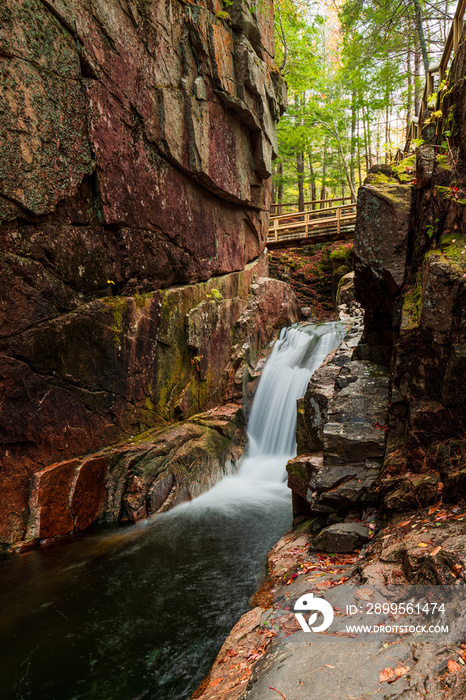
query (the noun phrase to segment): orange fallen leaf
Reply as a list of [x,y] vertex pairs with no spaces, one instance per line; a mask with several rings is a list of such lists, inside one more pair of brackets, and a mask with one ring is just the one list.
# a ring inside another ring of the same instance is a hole
[[397,677],[400,677],[404,675],[410,671],[410,668],[406,666],[401,666],[394,669],[394,672]]
[[360,600],[363,600],[368,601],[373,597],[374,593],[373,589],[367,588],[361,588],[355,593],[355,597]]
[[379,677],[379,681],[380,683],[392,681],[396,679],[396,676],[394,671],[392,667],[387,667],[382,670]]
[[435,549],[430,552],[430,556],[433,557],[435,556],[440,552],[442,548],[441,546],[437,546]]
[[429,515],[433,514],[437,509],[438,511],[439,505],[433,505],[429,508],[428,512],[428,516]]
[[447,664],[448,668],[449,671],[453,673],[457,673],[461,670],[461,666],[455,660],[451,659],[450,659]]
[[418,543],[418,547],[427,548],[428,546],[428,544],[423,542],[419,542],[421,543]]
[[214,687],[220,683],[224,678],[225,677],[220,677],[216,678],[210,682],[209,687]]
[[398,524],[398,527],[403,527],[409,524],[410,524],[411,520],[408,520],[404,521]]

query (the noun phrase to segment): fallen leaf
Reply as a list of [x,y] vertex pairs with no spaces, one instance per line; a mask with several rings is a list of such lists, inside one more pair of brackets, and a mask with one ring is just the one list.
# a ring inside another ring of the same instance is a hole
[[419,542],[421,543],[418,543],[418,547],[427,548],[428,546],[428,544],[423,542]]
[[238,655],[238,653],[237,651],[233,649],[230,649],[226,651],[226,656],[228,657],[232,657]]
[[410,524],[411,521],[409,520],[405,520],[407,521],[404,521],[398,524],[398,527],[403,527]]
[[396,679],[396,676],[394,671],[392,667],[387,667],[382,670],[379,677],[379,681],[380,683],[392,681]]
[[394,672],[397,677],[400,677],[404,675],[410,671],[410,668],[406,666],[401,666],[396,668],[395,668]]
[[461,670],[461,666],[457,662],[452,659],[450,659],[447,664],[448,668],[449,671],[453,673],[457,673]]
[[325,667],[330,668],[335,668],[337,667],[328,664],[324,664]]
[[210,682],[209,687],[214,687],[220,683],[223,679],[225,677],[219,677]]
[[355,593],[355,597],[360,600],[364,600],[368,601],[369,600],[373,597],[374,593],[370,588],[361,588]]
[[440,552],[442,548],[441,546],[437,546],[435,549],[430,552],[430,556],[433,557],[435,556]]

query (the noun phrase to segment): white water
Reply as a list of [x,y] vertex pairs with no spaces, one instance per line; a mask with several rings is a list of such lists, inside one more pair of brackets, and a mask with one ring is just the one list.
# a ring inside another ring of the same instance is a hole
[[238,474],[226,476],[209,491],[192,501],[177,507],[171,513],[175,514],[186,509],[206,508],[227,511],[245,505],[259,508],[289,500],[290,494],[284,481],[287,461],[296,454],[296,421],[297,417],[296,400],[304,395],[310,378],[326,357],[343,340],[344,330],[338,323],[296,325],[282,330],[266,363],[256,393],[248,424],[248,446]]

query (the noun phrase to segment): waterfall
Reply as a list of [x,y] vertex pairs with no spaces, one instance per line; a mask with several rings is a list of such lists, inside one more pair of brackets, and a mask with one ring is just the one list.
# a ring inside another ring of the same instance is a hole
[[295,452],[296,408],[297,399],[303,396],[313,373],[322,363],[328,353],[338,345],[342,338],[341,327],[337,324],[327,324],[323,326],[295,326],[282,330],[264,369],[256,394],[248,425],[249,451],[250,457],[275,456],[293,456]]
[[187,504],[183,504],[172,511],[174,513],[185,508],[218,508],[227,509],[248,504],[252,506],[263,507],[265,501],[289,499],[289,493],[284,481],[287,461],[296,454],[296,400],[305,393],[310,378],[326,357],[343,340],[344,330],[339,323],[327,323],[322,325],[304,324],[296,325],[282,330],[265,365],[254,400],[247,428],[248,444],[244,458],[237,474],[225,477],[208,492]]

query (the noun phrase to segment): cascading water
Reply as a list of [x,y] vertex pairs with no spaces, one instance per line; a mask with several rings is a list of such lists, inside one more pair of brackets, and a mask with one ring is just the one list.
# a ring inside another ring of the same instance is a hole
[[342,338],[341,325],[323,324],[319,326],[301,326],[283,330],[265,366],[248,424],[249,448],[238,474],[226,477],[205,495],[135,528],[100,530],[35,550],[16,558],[9,558],[0,565],[0,677],[3,696],[14,699],[67,700],[186,700],[204,677],[231,627],[245,611],[263,572],[265,554],[291,525],[290,495],[284,481],[286,460],[295,453],[296,398],[304,394],[310,375]]
[[[255,504],[261,507],[272,498],[281,500],[290,498],[290,493],[283,482],[286,463],[296,452],[296,400],[304,395],[310,378],[326,357],[342,340],[344,332],[339,323],[328,323],[317,326],[308,324],[283,329],[266,363],[257,389],[248,423],[248,445],[245,458],[237,475],[226,477],[208,492],[184,507],[203,508],[207,506],[225,509],[236,505]],[[176,515],[179,511],[175,509],[172,513]]]

